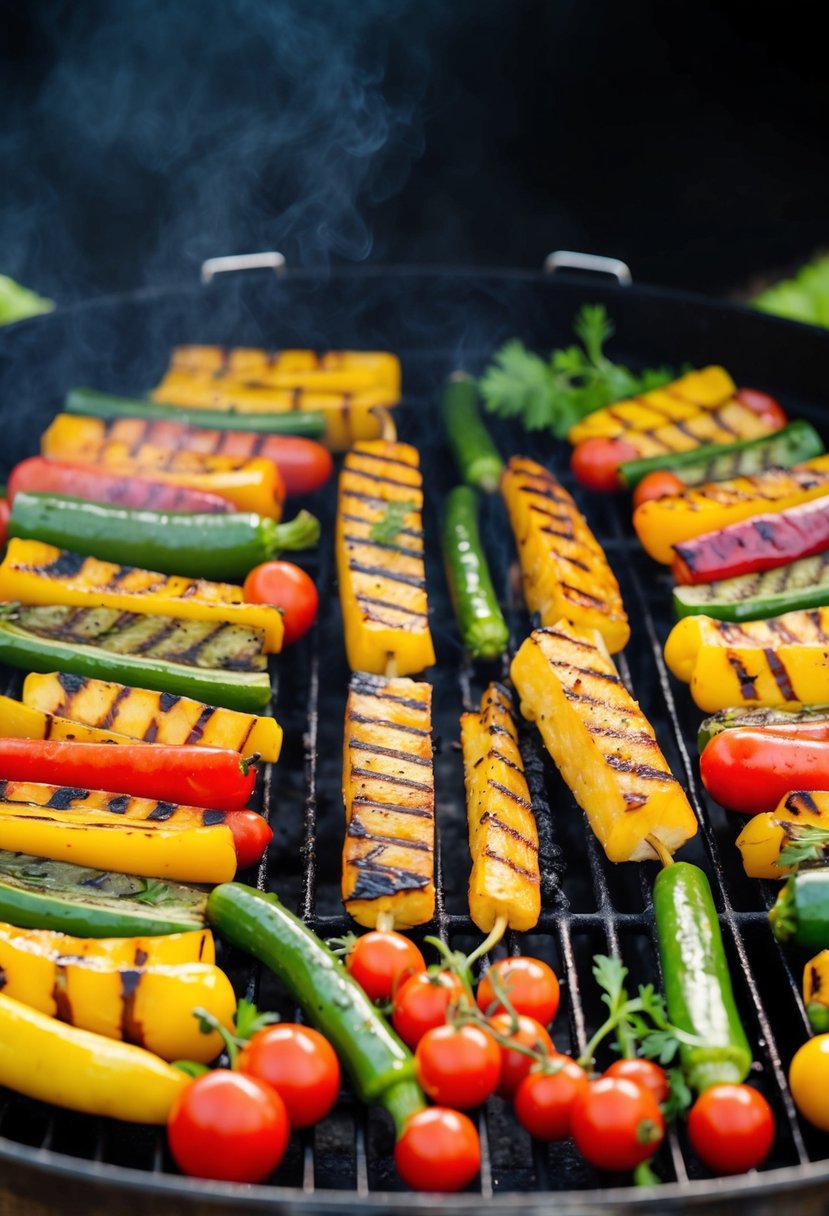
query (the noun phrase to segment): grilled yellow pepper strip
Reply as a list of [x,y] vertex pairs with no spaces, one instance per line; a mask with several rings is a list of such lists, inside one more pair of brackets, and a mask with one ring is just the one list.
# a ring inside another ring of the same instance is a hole
[[773,811],[759,814],[748,820],[736,840],[736,844],[741,853],[745,872],[749,877],[778,880],[792,873],[795,867],[777,865],[782,850],[790,843],[792,827],[809,826],[829,829],[829,793],[796,791],[787,795]]
[[352,676],[346,708],[343,761],[343,794],[347,825],[343,852],[342,895],[347,911],[360,924],[374,928],[379,917],[390,918],[398,929],[429,922],[434,913],[434,787],[431,726],[431,685],[404,678],[387,678],[358,673]]
[[692,697],[699,708],[711,712],[734,706],[768,706],[821,704],[829,701],[829,607],[791,612],[775,618],[739,623],[716,620],[703,615],[685,617],[674,626],[665,644],[664,655],[667,666],[678,679],[690,684]]
[[6,696],[0,696],[0,736],[8,738],[51,739],[86,742],[132,742],[126,736],[110,731],[89,726],[27,706]]
[[483,933],[490,933],[500,917],[511,930],[526,932],[534,927],[540,915],[540,878],[538,856],[538,835],[519,747],[511,698],[503,687],[492,682],[482,696],[480,710],[461,715],[461,735],[470,850],[473,861],[469,882],[469,904],[472,921]]
[[35,1099],[80,1112],[142,1124],[166,1124],[175,1099],[191,1080],[181,1070],[174,1068],[149,1051],[70,1026],[39,1012],[0,992],[0,1085]]
[[[399,359],[388,351],[329,351],[321,353],[312,350],[298,349],[274,351],[255,348],[186,345],[174,348],[168,371],[214,381],[235,380],[286,389],[304,389],[327,393],[355,393],[371,387],[383,387],[395,401],[400,396],[401,374]],[[163,400],[160,387],[154,395]]]
[[397,675],[416,674],[436,661],[429,627],[421,516],[423,497],[418,453],[412,446],[388,440],[360,443],[346,455],[340,477],[336,533],[338,580],[348,663],[352,670],[383,674],[392,655]]
[[804,966],[802,982],[802,995],[812,1029],[816,1033],[825,1033],[829,1028],[829,950],[824,949],[808,961]]
[[226,813],[219,810],[116,793],[104,790],[64,786],[48,783],[2,778],[3,766],[0,759],[0,804],[27,804],[49,808],[67,816],[84,815],[113,815],[123,820],[148,822],[150,826],[162,825],[171,829],[188,829],[219,826],[225,822]]
[[714,409],[701,410],[687,419],[675,422],[664,422],[649,429],[624,431],[623,440],[630,450],[625,459],[644,458],[688,451],[703,445],[727,444],[759,438],[767,435],[776,428],[755,411],[737,401],[730,401]]
[[102,959],[114,966],[137,967],[195,962],[215,964],[215,943],[211,929],[201,929],[164,935],[116,938],[97,938],[77,937],[56,930],[20,927],[0,922],[0,943],[14,941],[22,948],[24,944],[35,953],[57,957],[63,956],[81,960]]
[[0,600],[39,605],[53,604],[112,609],[120,611],[243,626],[262,631],[265,652],[277,652],[281,649],[283,630],[281,613],[274,606],[243,603],[241,586],[179,576],[171,576],[82,556],[41,542],[14,538],[9,543],[0,570]]
[[576,628],[563,621],[552,628],[537,629],[521,646],[511,664],[511,676],[521,699],[521,713],[536,723],[547,749],[612,862],[653,858],[657,856],[648,838],[655,837],[668,852],[673,852],[697,832],[697,823],[693,811],[659,747],[650,723],[623,685],[597,631]]
[[[283,730],[274,718],[215,707],[193,699],[65,673],[32,674],[24,679],[21,708],[32,707],[32,712],[40,711],[54,722],[67,722],[77,730],[75,723],[83,723],[97,738],[99,733],[110,734],[115,741],[139,740],[149,742],[228,748],[246,756],[257,754],[266,762],[276,762],[280,755]],[[3,722],[3,703],[0,699],[0,726]],[[53,734],[26,737],[70,737]]]
[[518,550],[526,602],[531,612],[538,614],[542,625],[552,625],[562,617],[580,626],[598,629],[611,653],[621,650],[629,640],[630,630],[618,583],[599,544],[571,496],[545,467],[530,459],[518,456],[511,458],[502,475],[501,488]]
[[727,372],[720,366],[709,367],[689,373],[666,385],[646,392],[635,398],[613,404],[590,414],[570,429],[568,439],[573,445],[591,437],[616,437],[623,434],[627,440],[631,431],[656,429],[668,422],[689,419],[701,411],[711,410],[723,405],[731,399],[736,391],[736,386]]
[[774,468],[755,475],[709,483],[641,504],[634,512],[633,522],[640,541],[653,560],[669,565],[675,556],[674,546],[697,536],[716,531],[729,525],[760,514],[782,510],[829,494],[829,455],[823,455],[788,469]]

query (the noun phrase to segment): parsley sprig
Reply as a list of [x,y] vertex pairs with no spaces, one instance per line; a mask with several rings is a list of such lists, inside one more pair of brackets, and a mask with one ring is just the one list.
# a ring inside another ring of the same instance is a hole
[[775,864],[781,867],[797,866],[802,863],[823,860],[829,847],[829,830],[815,825],[797,825],[786,822],[776,821],[783,829],[787,842],[781,851]]
[[417,503],[409,500],[393,500],[388,502],[382,515],[373,523],[369,534],[372,541],[381,544],[392,544],[403,529],[406,515],[417,510]]

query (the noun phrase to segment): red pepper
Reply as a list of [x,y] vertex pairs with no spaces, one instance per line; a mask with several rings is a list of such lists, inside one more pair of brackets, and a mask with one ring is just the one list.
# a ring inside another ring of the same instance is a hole
[[789,792],[800,790],[829,790],[829,740],[801,738],[770,729],[758,730],[735,728],[718,733],[709,740],[700,757],[700,771],[703,784],[713,799],[727,809],[751,815],[772,811]]
[[42,457],[31,457],[16,465],[9,476],[7,490],[9,503],[13,504],[15,493],[22,491],[60,494],[97,502],[157,510],[199,513],[228,513],[233,511],[233,504],[216,494],[139,477],[124,476],[93,466],[53,460]]
[[0,498],[0,545],[5,544],[7,536],[7,530],[10,513],[10,501],[6,498]]

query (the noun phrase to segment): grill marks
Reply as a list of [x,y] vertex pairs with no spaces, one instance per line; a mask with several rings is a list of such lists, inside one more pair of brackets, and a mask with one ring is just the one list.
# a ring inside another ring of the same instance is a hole
[[358,923],[373,926],[380,912],[391,912],[396,927],[412,926],[431,920],[434,910],[434,791],[431,731],[431,685],[404,678],[386,678],[359,672],[352,677],[346,706],[343,769],[343,790],[347,826],[343,854],[342,892],[345,906]]
[[595,412],[572,428],[568,437],[573,444],[592,435],[618,436],[623,434],[627,438],[634,434],[637,441],[641,433],[651,434],[678,424],[693,424],[713,412],[735,403],[731,400],[736,389],[734,382],[721,367],[712,366],[697,372],[693,372],[663,386]]

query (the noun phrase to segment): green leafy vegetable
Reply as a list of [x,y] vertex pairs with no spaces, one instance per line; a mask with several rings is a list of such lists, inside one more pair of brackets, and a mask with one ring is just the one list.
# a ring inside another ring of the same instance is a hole
[[791,278],[783,280],[766,289],[754,298],[753,305],[762,311],[790,319],[809,323],[829,328],[829,256],[822,256],[805,265]]
[[570,428],[582,418],[600,408],[660,386],[675,378],[676,373],[667,368],[646,370],[637,375],[624,366],[610,360],[603,352],[604,343],[613,335],[614,328],[603,305],[584,305],[576,316],[573,329],[581,344],[555,350],[547,360],[527,349],[519,339],[508,341],[496,354],[479,381],[479,390],[486,410],[504,419],[518,419],[527,430],[548,430],[557,438],[565,437]]
[[392,544],[404,526],[405,515],[417,509],[417,503],[403,499],[389,502],[383,514],[372,526],[370,532],[370,539],[380,544]]
[[7,276],[0,274],[0,325],[9,323],[50,311],[54,308],[54,303],[17,283]]
[[795,866],[805,862],[822,860],[829,845],[829,831],[816,825],[799,825],[778,821],[774,821],[783,828],[787,843],[780,853],[775,864],[781,867]]

